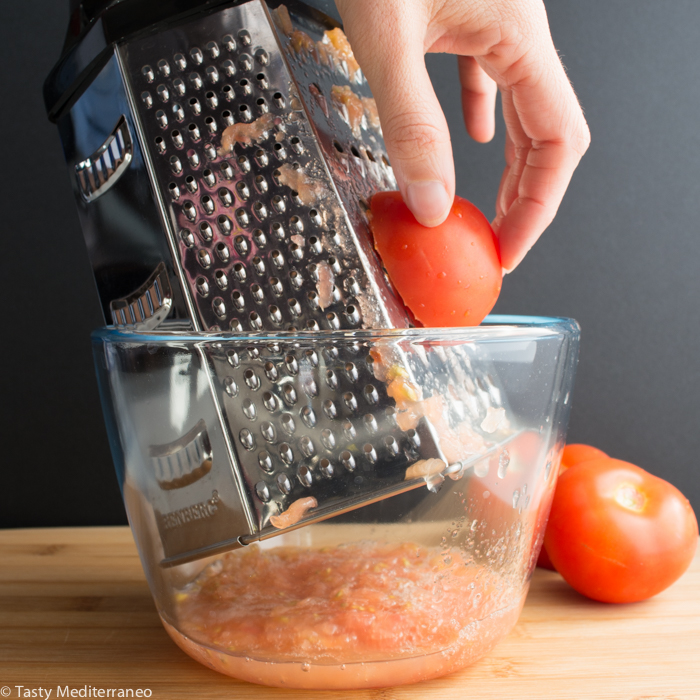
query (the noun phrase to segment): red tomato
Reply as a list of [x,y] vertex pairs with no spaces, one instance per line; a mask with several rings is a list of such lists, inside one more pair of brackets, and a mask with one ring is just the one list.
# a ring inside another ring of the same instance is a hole
[[560,472],[577,464],[594,459],[604,458],[609,456],[604,452],[596,447],[584,444],[567,444],[563,450]]
[[[583,444],[571,444],[565,446],[562,453],[559,474],[573,466],[589,460],[609,456],[601,450],[592,446]],[[556,570],[548,554],[545,546],[543,545],[540,551],[537,563],[538,567],[554,571]]]
[[441,225],[430,229],[418,223],[402,200],[399,192],[380,192],[371,198],[371,224],[375,245],[392,282],[405,303],[419,321],[427,327],[470,326],[478,325],[494,306],[500,292],[502,281],[502,271],[497,239],[484,215],[473,204],[456,196],[449,215]]
[[568,583],[580,593],[601,602],[624,603],[644,600],[664,590],[680,577],[690,565],[698,544],[698,524],[690,503],[673,485],[627,462],[610,458],[603,458],[584,462],[561,474],[557,485],[545,538],[547,551],[554,565]]

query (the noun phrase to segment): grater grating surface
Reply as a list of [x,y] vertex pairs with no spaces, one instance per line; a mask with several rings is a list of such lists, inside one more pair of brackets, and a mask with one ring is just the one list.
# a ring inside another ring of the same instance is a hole
[[[378,189],[396,189],[369,87],[339,35],[298,4],[291,16],[283,5],[270,12],[263,0],[251,0],[117,44],[114,50],[131,117],[119,119],[123,131],[135,129],[134,150],[143,157],[172,260],[167,261],[170,279],[179,281],[175,309],[181,292],[189,319],[196,330],[235,332],[234,340],[201,344],[197,361],[206,369],[233,474],[230,486],[216,485],[216,509],[239,498],[248,532],[189,521],[173,529],[171,515],[212,500],[208,469],[216,469],[216,450],[200,461],[201,445],[188,433],[151,446],[154,458],[151,498],[157,517],[167,566],[279,532],[272,523],[295,503],[312,497],[314,506],[288,527],[310,523],[424,484],[421,478],[405,480],[409,466],[437,457],[454,477],[498,448],[511,436],[506,429],[478,434],[479,448],[463,459],[442,446],[459,425],[478,426],[491,413],[504,411],[499,393],[488,375],[475,371],[463,349],[393,346],[378,364],[369,342],[333,342],[333,331],[409,327],[410,320],[373,251],[365,204]],[[109,303],[116,324],[152,329],[170,309],[171,297],[151,290],[153,280],[167,290],[168,276],[162,263],[142,287]],[[454,407],[437,429],[425,415],[399,424],[395,392],[390,393],[389,371],[403,371],[412,390],[427,398],[452,394]],[[327,341],[285,340],[285,331],[330,331]],[[188,468],[200,481],[172,470],[191,453],[198,456]],[[100,207],[121,186],[114,177],[110,192],[88,203]],[[259,338],[262,331],[280,338],[273,342]],[[251,340],[242,351],[240,339],[248,332]]]

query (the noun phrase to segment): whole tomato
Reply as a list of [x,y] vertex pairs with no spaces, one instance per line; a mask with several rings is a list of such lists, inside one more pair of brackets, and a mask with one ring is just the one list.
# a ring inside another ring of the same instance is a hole
[[[595,447],[584,444],[575,443],[566,445],[562,452],[559,475],[567,469],[581,463],[594,459],[608,456],[605,452]],[[538,567],[554,571],[556,570],[547,552],[546,548],[543,543],[537,562]]]
[[584,462],[560,474],[545,536],[547,551],[556,569],[575,590],[589,597],[603,602],[618,603],[636,602],[658,594],[679,578],[691,564],[698,542],[698,524],[690,503],[673,485],[630,463],[610,458],[601,458]]
[[478,208],[466,200],[456,197],[447,219],[437,227],[429,228],[419,224],[402,200],[399,192],[380,192],[373,196],[370,203],[371,225],[375,246],[391,280],[406,305],[422,324],[429,327],[464,326],[478,325],[492,309],[499,295],[502,282],[502,270],[497,239],[488,221]]

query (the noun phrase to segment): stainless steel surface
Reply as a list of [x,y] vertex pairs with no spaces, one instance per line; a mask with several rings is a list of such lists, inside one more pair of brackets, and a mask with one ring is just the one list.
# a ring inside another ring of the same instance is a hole
[[[197,330],[247,332],[409,327],[409,316],[393,290],[373,250],[366,213],[368,198],[378,190],[396,188],[368,87],[360,70],[330,44],[325,32],[330,26],[296,5],[289,24],[261,0],[252,0],[144,33],[113,46],[113,56],[60,123],[69,166],[74,160],[82,221],[103,304],[116,324],[151,331],[166,318],[186,320]],[[206,479],[164,493],[157,477],[149,489],[168,566],[276,532],[269,520],[301,497],[313,496],[318,504],[300,522],[306,524],[418,486],[404,482],[405,468],[421,459],[440,456],[439,437],[424,418],[417,431],[402,431],[392,418],[394,401],[387,393],[387,383],[374,374],[368,347],[300,346],[255,341],[245,350],[203,345],[197,353],[216,407],[203,427],[212,434],[212,419],[220,424],[223,449],[213,450],[212,463],[220,482],[214,497]],[[402,367],[427,397],[455,386],[472,386],[468,401],[500,407],[500,398],[487,377],[474,377],[467,358],[454,351],[405,354],[397,349],[391,362]],[[239,502],[235,528],[222,526],[220,498]],[[101,128],[117,129],[88,148]],[[175,445],[188,434],[168,436]]]

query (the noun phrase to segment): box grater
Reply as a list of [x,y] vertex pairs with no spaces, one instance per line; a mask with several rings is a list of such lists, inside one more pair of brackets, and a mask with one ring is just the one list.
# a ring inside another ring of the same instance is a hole
[[[176,2],[159,9],[161,16],[125,24],[123,3],[110,6],[63,57],[44,89],[50,115],[58,123],[103,310],[114,325],[138,331],[187,329],[251,334],[249,348],[224,341],[201,344],[198,360],[206,369],[225,438],[222,455],[213,450],[205,420],[151,447],[151,476],[148,491],[163,545],[163,564],[176,564],[325,518],[426,483],[419,477],[405,480],[409,466],[435,458],[448,465],[435,428],[425,416],[410,430],[400,429],[386,371],[402,372],[409,390],[425,396],[456,392],[464,405],[472,405],[471,417],[451,416],[452,423],[468,420],[476,425],[504,413],[499,392],[488,375],[476,376],[463,352],[396,349],[379,367],[368,343],[333,344],[333,331],[409,327],[410,319],[373,252],[366,214],[368,197],[380,189],[396,189],[370,90],[339,29],[328,17],[300,3],[271,7],[261,0],[239,3],[202,3],[184,15]],[[507,435],[502,427],[484,431],[483,450],[448,467],[454,477],[498,448]],[[199,507],[212,512],[242,511],[244,518],[196,518]],[[206,476],[219,465],[228,474],[212,493]],[[327,343],[315,332],[312,342],[299,341],[299,331],[329,331]]]

